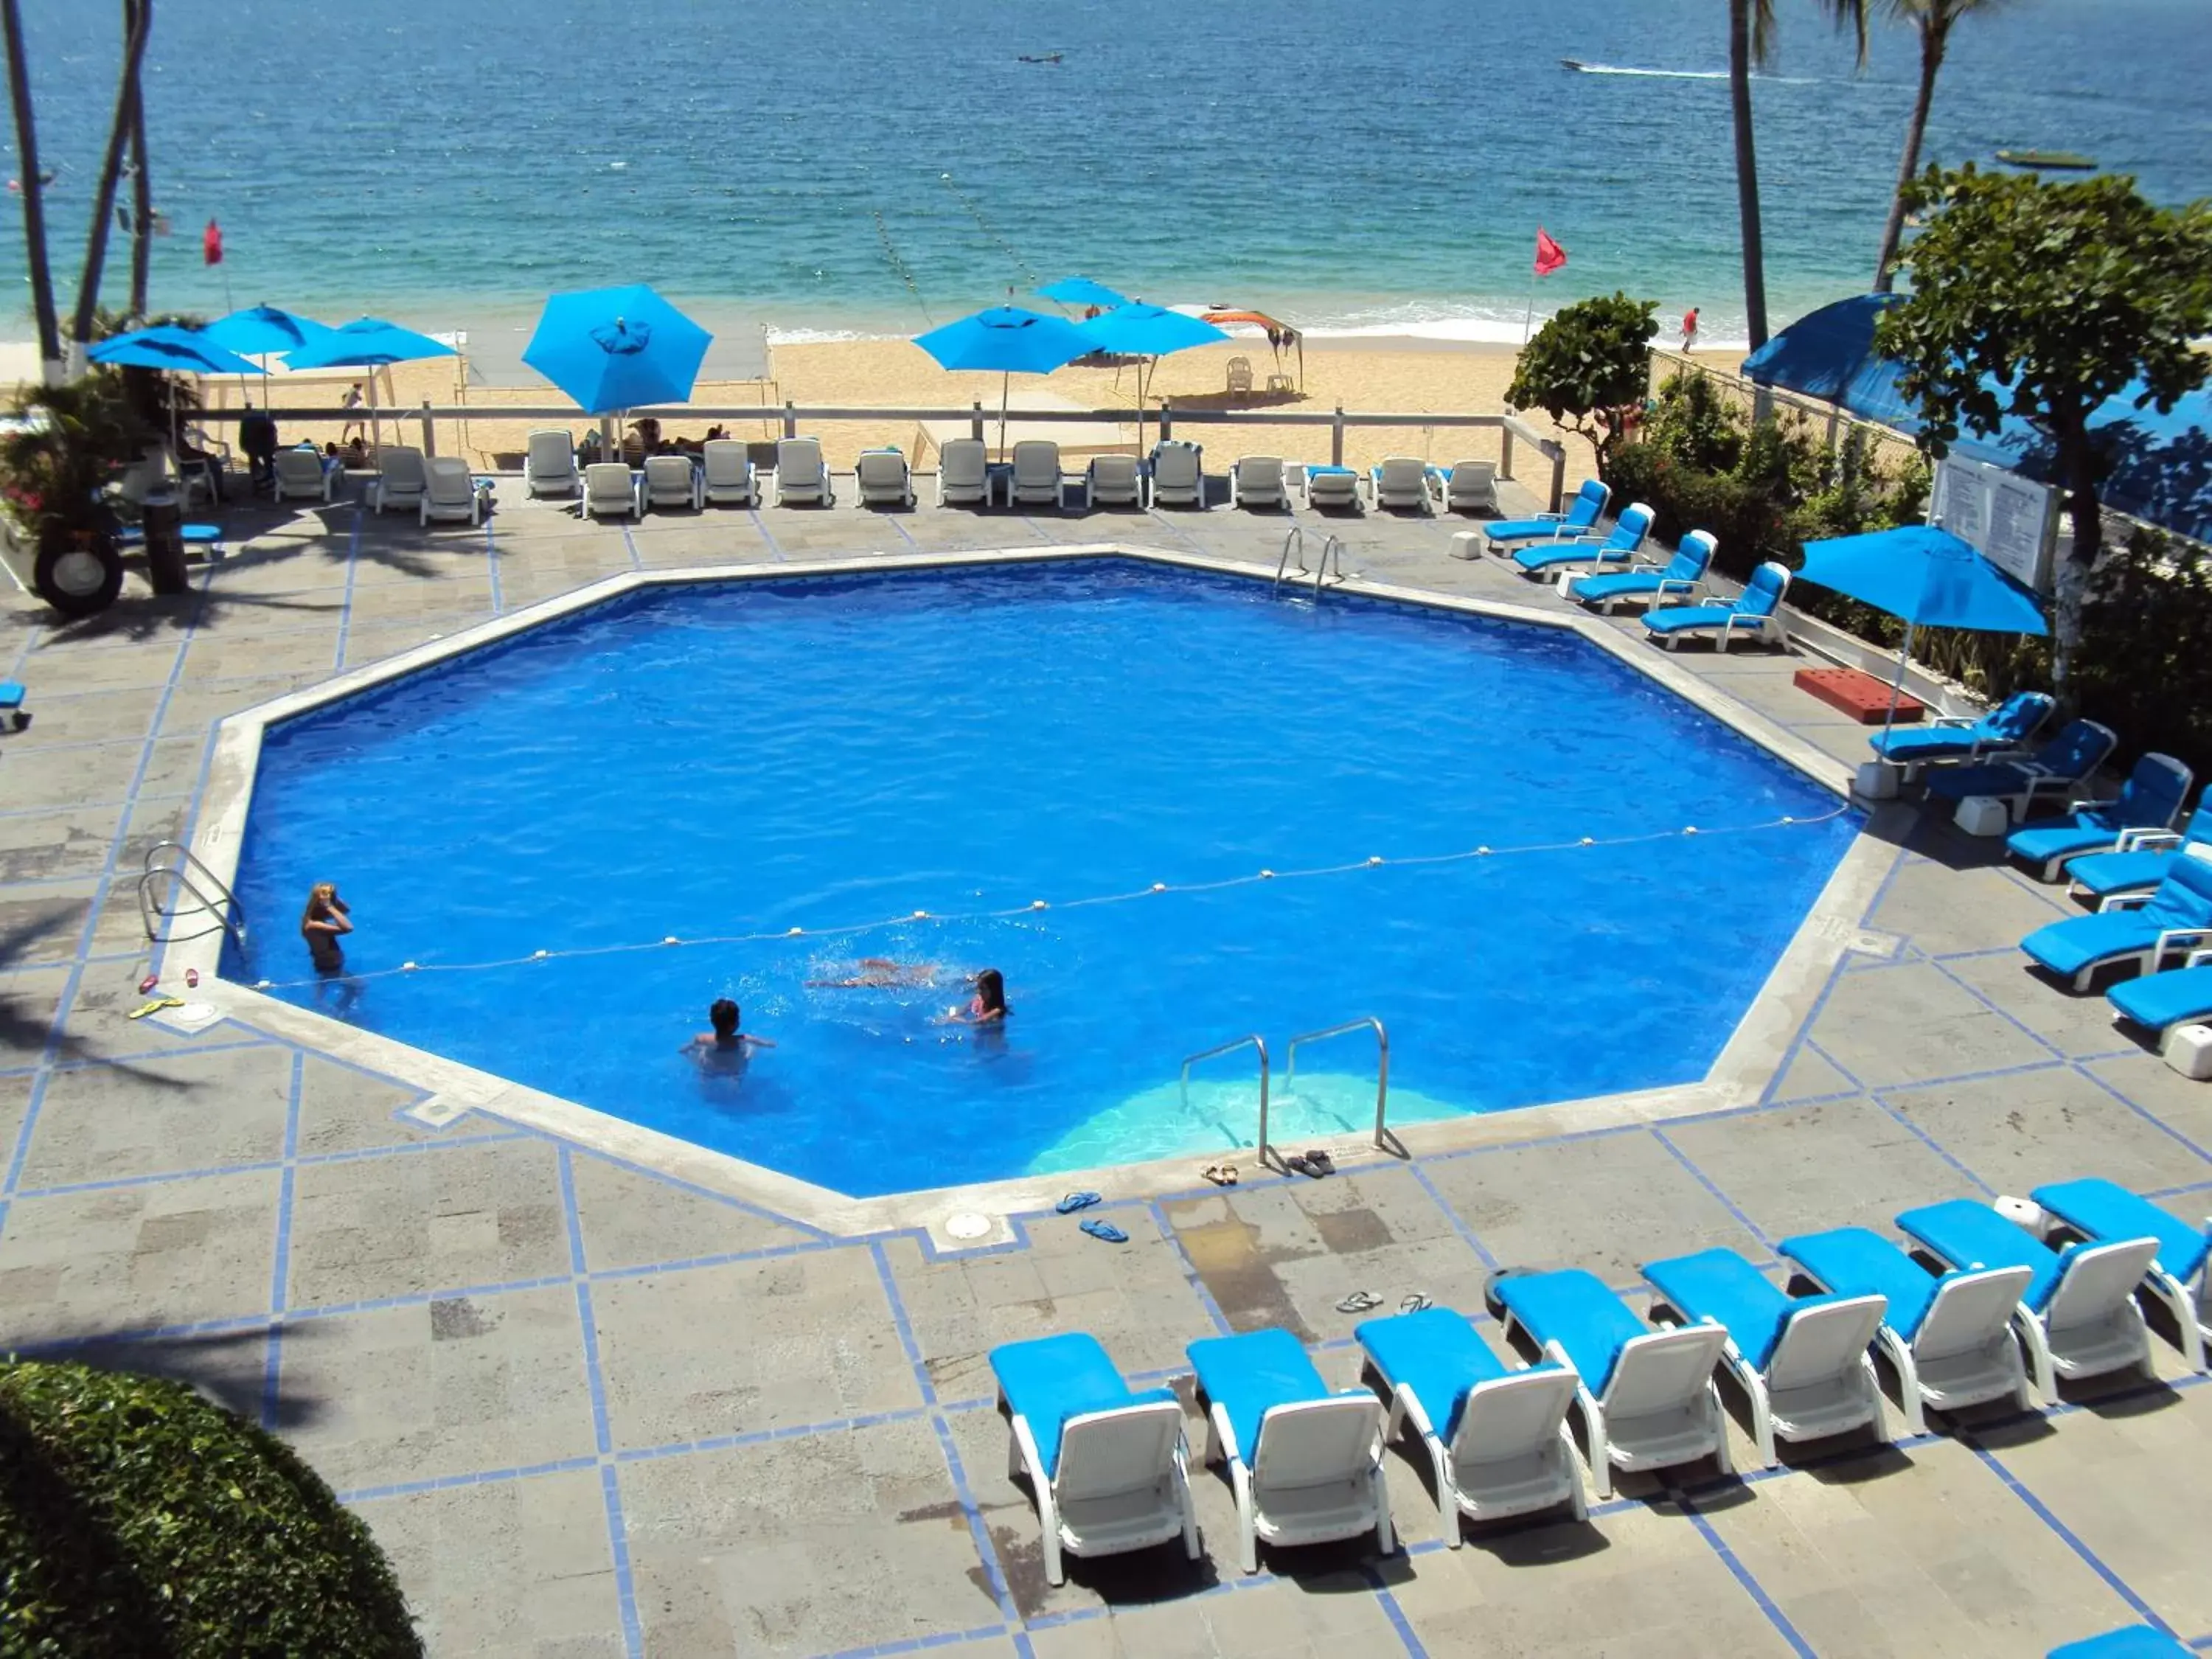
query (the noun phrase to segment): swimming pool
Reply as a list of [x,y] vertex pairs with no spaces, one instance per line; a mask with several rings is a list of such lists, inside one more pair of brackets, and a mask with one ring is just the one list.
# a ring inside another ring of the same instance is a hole
[[[1104,558],[647,589],[268,728],[234,884],[257,927],[227,972],[404,1042],[813,1182],[860,1195],[1220,1148],[1253,1138],[1255,1085],[1249,1053],[1200,1067],[1186,1112],[1176,1084],[1182,1057],[1245,1032],[1286,1036],[1370,1014],[1389,1027],[1394,1122],[1680,1083],[1704,1075],[1858,828],[1832,794],[1570,632],[1340,594],[1318,605],[1236,579]],[[1374,1045],[1352,1036],[1301,1054],[1297,1097],[1276,1102],[1279,1144],[1372,1121]],[[334,880],[352,908],[346,980],[317,982],[295,926],[307,887]],[[724,994],[775,1044],[736,1072],[706,1071],[679,1052]],[[980,967],[1002,969],[1015,1012],[1000,1034],[941,1024]],[[841,987],[863,957],[934,967],[934,983]]]

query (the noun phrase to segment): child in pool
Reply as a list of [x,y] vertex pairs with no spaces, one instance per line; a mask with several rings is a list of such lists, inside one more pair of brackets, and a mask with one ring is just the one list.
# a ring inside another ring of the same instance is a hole
[[975,994],[966,1009],[948,1011],[948,1022],[980,1025],[994,1024],[1004,1021],[1011,1013],[1001,972],[994,968],[988,968],[977,973],[973,981]]
[[741,1007],[732,1000],[724,997],[712,1003],[709,1012],[711,1030],[695,1036],[681,1052],[705,1068],[722,1069],[741,1064],[751,1048],[772,1048],[776,1045],[770,1040],[741,1032]]
[[301,923],[301,933],[310,951],[312,963],[319,974],[329,975],[342,972],[344,963],[339,938],[353,931],[348,907],[339,896],[334,884],[325,882],[312,886]]

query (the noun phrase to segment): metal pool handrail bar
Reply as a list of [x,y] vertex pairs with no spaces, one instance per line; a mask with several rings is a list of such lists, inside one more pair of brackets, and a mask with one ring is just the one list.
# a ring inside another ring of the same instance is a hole
[[1292,548],[1297,549],[1299,563],[1292,575],[1312,574],[1312,591],[1318,596],[1334,557],[1336,580],[1340,583],[1344,580],[1341,562],[1343,542],[1334,532],[1325,533],[1317,562],[1310,571],[1304,560],[1305,526],[1294,525],[1287,532],[1271,591],[1278,592],[1285,581]]
[[1286,1050],[1285,1091],[1294,1086],[1297,1049],[1302,1044],[1366,1029],[1372,1030],[1378,1044],[1378,1078],[1374,1137],[1375,1146],[1401,1158],[1410,1156],[1405,1147],[1386,1127],[1386,1117],[1389,1048],[1387,1030],[1378,1018],[1364,1017],[1330,1027],[1297,1035],[1291,1039]]
[[[172,879],[197,902],[199,912],[214,915],[221,927],[233,935],[242,947],[246,942],[247,931],[243,906],[231,890],[183,843],[166,840],[149,849],[137,884],[143,923],[149,941],[163,943],[160,928],[161,921],[178,919],[186,913],[180,908],[166,914],[152,898],[153,884],[165,877]],[[210,898],[193,878],[195,870],[220,896],[220,900]],[[180,854],[180,862],[165,863],[159,861],[164,852]],[[202,937],[207,930],[204,929],[188,938]]]
[[1272,1160],[1267,1129],[1268,1122],[1270,1064],[1267,1048],[1262,1037],[1255,1033],[1233,1039],[1185,1058],[1181,1067],[1181,1104],[1186,1115],[1188,1109],[1188,1083],[1191,1068],[1196,1064],[1237,1050],[1249,1045],[1257,1051],[1260,1071],[1258,1149],[1261,1164],[1267,1164]]

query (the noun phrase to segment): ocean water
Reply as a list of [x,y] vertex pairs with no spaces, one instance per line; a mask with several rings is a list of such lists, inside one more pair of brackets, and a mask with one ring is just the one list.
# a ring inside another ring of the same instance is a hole
[[[1278,0],[1198,14],[1171,0],[1046,7],[1010,0],[847,0],[834,5],[723,6],[691,0],[386,0],[343,8],[279,0],[164,0],[149,60],[155,197],[177,230],[156,252],[156,303],[206,313],[262,299],[338,319],[368,310],[426,327],[513,327],[555,289],[649,279],[748,350],[763,333],[909,333],[1061,275],[1081,270],[1158,302],[1259,305],[1318,330],[1518,338],[1539,223],[1570,249],[1571,264],[1535,294],[1540,308],[1616,287],[1702,313],[1709,340],[1741,336],[1740,270],[1727,108],[1724,0],[1542,0],[1542,4]],[[2170,202],[2212,193],[2212,40],[2204,0],[2026,0],[1959,27],[1929,133],[1932,155],[1956,161],[2009,145],[2079,149]],[[1864,287],[1893,175],[1916,59],[1907,32],[1882,29],[1866,73],[1804,0],[1783,0],[1780,64],[1755,93],[1774,319]],[[67,303],[113,91],[118,9],[80,0],[23,0]],[[218,273],[200,266],[198,231],[210,216],[223,223],[231,258]],[[0,212],[0,260],[19,271],[20,215]],[[1622,72],[1575,74],[1563,56]],[[1058,66],[1017,61],[1059,50]]]
[[[1392,1115],[1401,1121],[1686,1081],[1704,1075],[1857,828],[1832,795],[1571,635],[1382,604],[1274,599],[1265,586],[1110,562],[733,584],[629,599],[275,730],[264,750],[236,884],[254,930],[228,971],[294,1000],[655,1128],[852,1193],[872,1193],[1249,1146],[1257,1124],[1250,1052],[1200,1066],[1188,1110],[1177,1084],[1182,1057],[1254,1031],[1270,1043],[1283,1090],[1289,1036],[1370,1015],[1390,1033]],[[1349,1036],[1300,1054],[1296,1098],[1278,1097],[1279,1139],[1360,1132],[1375,1111],[1375,1044]],[[347,981],[317,981],[296,929],[306,890],[327,878],[352,905]],[[724,994],[774,1043],[739,1071],[703,1070],[679,1052]],[[1014,1014],[991,1031],[942,1023],[984,966],[1004,972]],[[935,966],[928,984],[842,986],[866,957]]]

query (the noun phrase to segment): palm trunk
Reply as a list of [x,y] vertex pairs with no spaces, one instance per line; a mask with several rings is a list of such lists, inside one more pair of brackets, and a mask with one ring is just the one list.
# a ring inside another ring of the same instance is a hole
[[152,0],[125,0],[125,53],[116,106],[93,208],[84,267],[81,279],[73,328],[74,338],[82,345],[91,342],[120,172],[131,128],[131,113],[137,100],[141,69],[151,22]]
[[2053,690],[2063,704],[2068,699],[2071,661],[2081,639],[2082,610],[2089,583],[2102,551],[2101,506],[2097,491],[2097,459],[2087,437],[2086,420],[2053,422],[2058,473],[2068,487],[2067,507],[2072,521],[2073,538],[2069,556],[2056,572],[2052,662]]
[[132,241],[130,313],[133,320],[143,323],[148,314],[151,239],[153,234],[150,181],[145,135],[144,95],[142,80],[133,100],[130,153],[133,177]]
[[1751,0],[1729,0],[1729,71],[1747,325],[1751,349],[1756,350],[1767,341],[1768,332],[1763,271],[1763,242],[1754,145],[1750,81],[1752,44]]
[[49,384],[58,378],[62,351],[48,252],[34,118],[18,0],[0,0],[0,27],[4,28],[11,98],[20,167],[27,252],[41,360]]
[[1919,157],[1936,82],[1947,46],[1946,33],[1924,18],[1921,21],[1921,57],[1919,82],[1909,123],[1896,185],[1882,234],[1873,292],[1891,293],[1905,212],[1905,192],[1918,171]]

